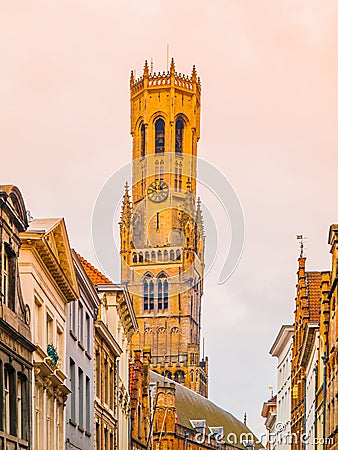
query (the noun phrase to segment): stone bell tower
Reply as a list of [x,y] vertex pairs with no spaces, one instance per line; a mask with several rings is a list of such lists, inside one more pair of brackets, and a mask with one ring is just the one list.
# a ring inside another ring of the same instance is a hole
[[120,226],[121,246],[121,280],[128,285],[140,329],[132,341],[132,349],[138,350],[146,346],[151,346],[151,369],[206,396],[208,391],[208,361],[200,353],[201,301],[203,292],[204,250],[205,238],[200,200],[196,198],[197,145],[200,135],[200,111],[201,85],[194,66],[190,77],[175,72],[175,65],[172,59],[169,72],[151,73],[146,61],[142,76],[136,80],[132,71],[130,80],[131,132],[133,139],[132,162],[132,198],[130,199],[128,185],[124,196]]

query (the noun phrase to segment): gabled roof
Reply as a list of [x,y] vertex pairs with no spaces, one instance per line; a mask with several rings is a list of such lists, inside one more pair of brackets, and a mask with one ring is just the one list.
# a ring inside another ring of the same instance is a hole
[[63,218],[46,218],[44,219],[34,219],[30,222],[27,230],[20,234],[20,238],[29,245],[33,245],[39,254],[45,265],[68,301],[77,300],[79,296],[78,285],[72,255],[65,223]]
[[94,286],[96,286],[100,284],[112,284],[112,282],[96,268],[91,264],[83,257],[78,253],[77,254],[77,255],[79,259],[87,274]]
[[26,208],[24,202],[22,195],[20,191],[16,186],[12,185],[0,185],[0,198],[8,209],[10,210],[12,218],[20,232],[24,231],[28,225]]
[[164,386],[164,383],[174,383],[175,387],[175,396],[177,420],[179,425],[194,430],[190,420],[206,420],[207,427],[223,427],[223,431],[225,438],[233,432],[238,438],[238,445],[234,445],[241,448],[241,435],[250,433],[255,441],[257,440],[249,428],[236,418],[230,413],[224,410],[203,396],[176,382],[167,379],[155,372],[150,371],[150,382],[157,382],[159,386]]
[[321,289],[322,273],[318,271],[307,271],[305,273],[307,290],[309,310],[310,320],[313,321],[319,321],[320,317],[320,309]]

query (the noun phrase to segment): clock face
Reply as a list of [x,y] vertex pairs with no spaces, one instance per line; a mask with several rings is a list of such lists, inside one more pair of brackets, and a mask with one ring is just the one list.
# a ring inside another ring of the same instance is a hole
[[167,199],[169,192],[169,188],[167,184],[163,181],[156,180],[150,184],[147,191],[148,198],[153,202],[158,203],[165,201]]

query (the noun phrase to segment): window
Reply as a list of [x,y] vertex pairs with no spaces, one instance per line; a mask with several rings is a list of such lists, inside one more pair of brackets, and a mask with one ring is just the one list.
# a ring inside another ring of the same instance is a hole
[[163,284],[161,280],[159,280],[158,283],[158,309],[162,309],[163,307]]
[[151,280],[149,284],[149,309],[152,310],[154,309],[154,284],[152,280]]
[[71,312],[71,329],[74,334],[76,334],[76,307],[77,303],[74,301],[73,301],[70,306]]
[[8,305],[8,295],[9,275],[9,259],[6,251],[4,251],[3,271],[3,298],[4,304]]
[[86,330],[86,349],[88,354],[90,354],[91,341],[90,326],[90,317],[88,313],[87,312],[85,316]]
[[108,370],[108,363],[107,358],[104,362],[104,402],[107,404],[109,404],[109,382],[108,375],[109,377]]
[[157,252],[153,251],[151,253],[151,262],[156,262],[156,253]]
[[162,159],[160,162],[160,181],[164,181],[164,162]]
[[100,428],[100,424],[98,423],[96,423],[95,438],[96,436],[96,449],[99,449],[100,447],[101,440],[100,431],[101,431]]
[[3,301],[11,310],[15,312],[15,291],[16,269],[16,258],[15,254],[9,246],[8,244],[5,244],[3,254],[3,286],[2,290],[3,296]]
[[100,374],[100,355],[99,351],[97,351],[95,357],[95,379],[95,383],[96,395],[99,399],[101,395],[100,393],[101,391],[100,389],[101,385]]
[[183,145],[183,139],[184,123],[182,119],[180,118],[176,120],[175,139],[175,152],[178,153],[182,153]]
[[174,250],[170,250],[170,261],[173,261],[175,258],[175,254]]
[[71,413],[70,417],[72,422],[76,424],[76,382],[75,367],[75,363],[70,357],[70,373],[71,391],[71,395],[70,393],[71,399]]
[[4,381],[5,403],[5,431],[13,436],[17,436],[17,398],[16,373],[14,369],[11,365],[6,364],[4,372]]
[[34,342],[37,344],[43,345],[43,340],[42,336],[43,326],[41,326],[41,325],[43,321],[43,316],[42,305],[37,298],[35,298],[34,309],[34,324],[33,328],[34,338]]
[[81,302],[79,302],[78,307],[78,338],[81,343],[83,343],[83,306]]
[[91,420],[90,413],[91,409],[90,396],[90,390],[91,392],[90,384],[90,380],[88,376],[86,376],[86,428],[87,432],[91,433]]
[[132,256],[132,259],[133,263],[137,263],[137,254],[134,252]]
[[175,376],[174,378],[176,382],[180,383],[184,383],[185,379],[185,375],[183,371],[181,370],[179,370],[175,372]]
[[52,344],[54,343],[53,328],[53,318],[47,312],[46,315],[46,340],[47,340],[46,344]]
[[166,279],[163,284],[164,288],[164,298],[163,296],[164,300],[163,302],[164,304],[164,309],[168,309],[168,283]]
[[144,296],[144,310],[148,310],[149,308],[149,288],[148,281],[149,280],[145,279],[143,284]]
[[180,192],[182,189],[182,163],[177,161],[176,161],[175,165],[174,182],[174,190]]
[[17,382],[17,410],[18,414],[17,415],[17,434],[19,438],[22,438],[22,422],[23,424],[22,417],[22,381],[20,377],[18,377]]
[[81,368],[78,368],[78,379],[79,387],[78,385],[79,395],[78,399],[79,415],[79,426],[82,427],[84,426],[83,416],[84,414],[84,395],[83,376],[83,372]]
[[160,118],[156,120],[155,125],[155,153],[164,153],[165,139],[165,124],[163,119],[161,118]]
[[113,364],[110,368],[110,373],[109,377],[110,381],[110,403],[109,401],[110,407],[113,411],[114,409],[114,388],[115,384],[114,375],[114,368]]
[[141,139],[141,157],[143,157],[145,156],[146,146],[146,128],[144,123],[142,122],[140,129]]
[[108,430],[106,427],[104,430],[104,449],[108,449]]

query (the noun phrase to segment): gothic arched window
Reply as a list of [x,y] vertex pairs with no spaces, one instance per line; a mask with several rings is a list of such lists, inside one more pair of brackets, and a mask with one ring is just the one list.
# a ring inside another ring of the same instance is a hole
[[161,280],[161,278],[158,282],[158,308],[159,310],[163,308],[163,284]]
[[168,251],[166,250],[164,250],[164,261],[168,261]]
[[148,280],[149,279],[145,278],[143,284],[143,289],[144,293],[143,297],[144,301],[144,310],[148,310],[149,308],[149,285]]
[[160,118],[156,120],[155,125],[155,153],[164,153],[165,139],[165,124],[163,119],[161,118]]
[[163,296],[163,303],[164,309],[168,309],[168,283],[166,279],[163,284],[164,295]]
[[139,254],[139,262],[143,262],[143,254],[141,251]]
[[145,124],[142,122],[140,129],[141,153],[141,157],[143,157],[145,156],[146,146],[146,131]]
[[151,262],[155,262],[156,260],[156,253],[157,252],[153,251],[151,253]]
[[184,383],[185,379],[185,375],[183,371],[181,370],[179,370],[175,372],[174,376],[174,380],[179,383]]
[[175,258],[175,254],[174,250],[170,250],[170,261],[173,261]]
[[154,282],[151,280],[149,284],[149,309],[152,310],[154,309]]
[[175,137],[175,152],[178,153],[182,153],[183,145],[183,139],[184,123],[182,119],[180,118],[176,120]]
[[133,263],[137,263],[137,254],[134,252],[132,256],[132,259]]

